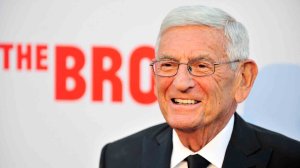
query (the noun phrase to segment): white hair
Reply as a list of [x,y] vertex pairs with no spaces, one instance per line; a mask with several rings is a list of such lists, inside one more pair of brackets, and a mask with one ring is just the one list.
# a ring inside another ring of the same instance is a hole
[[217,8],[213,8],[204,6],[183,6],[174,9],[167,14],[163,21],[161,25],[159,34],[156,43],[156,52],[157,52],[162,34],[168,29],[172,27],[192,25],[196,25],[203,26],[203,25],[212,27],[223,30],[225,36],[227,40],[226,51],[230,61],[247,59],[249,56],[249,40],[247,31],[245,27],[241,23],[237,21],[227,13]]

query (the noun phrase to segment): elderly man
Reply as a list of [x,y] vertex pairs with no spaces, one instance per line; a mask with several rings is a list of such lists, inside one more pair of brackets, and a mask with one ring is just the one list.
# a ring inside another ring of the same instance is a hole
[[257,75],[257,65],[253,60],[249,59],[248,38],[247,32],[243,25],[223,11],[218,9],[201,6],[188,6],[175,9],[168,14],[162,23],[157,43],[156,58],[151,64],[154,73],[155,90],[161,111],[167,123],[155,126],[105,146],[102,151],[100,163],[101,168],[181,168],[218,167],[216,168],[270,167],[275,168],[300,167],[300,143],[284,136],[247,123],[235,112],[238,104],[247,98]]

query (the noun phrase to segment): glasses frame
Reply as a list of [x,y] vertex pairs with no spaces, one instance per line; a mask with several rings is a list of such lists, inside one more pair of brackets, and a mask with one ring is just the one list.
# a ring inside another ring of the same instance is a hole
[[[178,72],[179,67],[181,64],[186,65],[187,65],[187,69],[190,75],[194,76],[199,77],[209,76],[215,73],[216,66],[219,65],[230,64],[240,62],[243,60],[237,59],[236,60],[230,61],[221,62],[217,62],[213,63],[211,62],[213,65],[213,69],[212,73],[203,75],[196,75],[192,73],[192,69],[190,65],[189,66],[189,62],[187,63],[182,63],[178,62],[177,65],[176,73],[173,75],[160,75],[156,73],[154,68],[154,64],[158,62],[164,61],[166,60],[153,60],[150,64],[150,65],[152,68],[154,74],[158,76],[165,77],[172,77],[176,76],[176,75]],[[177,61],[171,60],[169,60],[175,62]]]

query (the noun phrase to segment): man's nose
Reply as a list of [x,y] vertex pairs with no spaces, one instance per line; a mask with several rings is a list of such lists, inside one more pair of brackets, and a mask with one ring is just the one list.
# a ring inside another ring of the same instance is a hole
[[188,69],[187,65],[183,64],[180,64],[178,68],[178,72],[177,73],[174,77],[173,84],[175,87],[176,88],[181,91],[184,92],[191,88],[193,88],[195,86],[195,82],[192,77],[188,70]]

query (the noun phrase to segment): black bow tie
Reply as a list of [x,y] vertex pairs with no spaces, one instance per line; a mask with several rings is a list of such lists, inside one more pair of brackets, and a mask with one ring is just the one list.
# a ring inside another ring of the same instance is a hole
[[194,154],[196,155],[190,155],[185,159],[188,163],[188,168],[207,168],[207,166],[211,163],[204,158],[198,154]]

